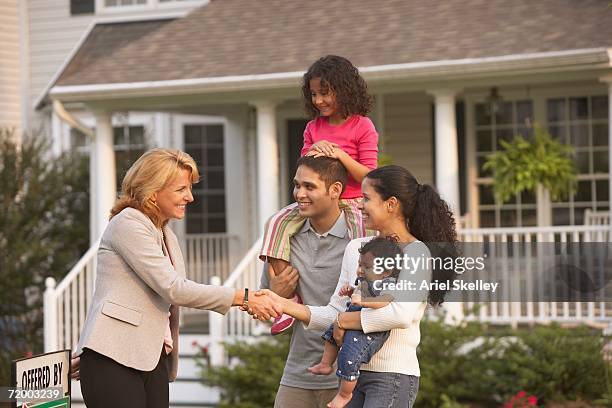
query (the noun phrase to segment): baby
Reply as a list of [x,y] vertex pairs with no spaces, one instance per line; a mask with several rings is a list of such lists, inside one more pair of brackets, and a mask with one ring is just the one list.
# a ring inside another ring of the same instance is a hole
[[[338,367],[336,374],[341,380],[339,390],[335,398],[330,402],[329,407],[342,407],[350,401],[360,373],[359,369],[362,364],[369,362],[371,358],[382,346],[389,336],[389,331],[364,334],[361,330],[347,330],[341,348],[336,343],[333,336],[333,323],[322,336],[325,341],[323,357],[319,363],[308,369],[312,374],[326,375],[332,373],[334,361],[338,358]],[[395,266],[390,269],[384,269],[382,261],[374,262],[377,258],[383,260],[387,258],[395,259],[397,255],[402,256],[403,252],[395,240],[388,238],[377,237],[366,243],[360,250],[359,268],[357,272],[356,289],[347,284],[339,290],[339,296],[351,296],[351,301],[347,303],[347,311],[360,311],[363,307],[370,308],[381,308],[393,301],[393,296],[385,291],[386,285],[396,282],[400,271]],[[374,264],[380,265],[380,270],[375,270]]]

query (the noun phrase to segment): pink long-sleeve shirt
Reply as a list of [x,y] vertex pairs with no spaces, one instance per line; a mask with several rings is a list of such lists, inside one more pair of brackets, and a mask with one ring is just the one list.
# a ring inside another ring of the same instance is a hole
[[[304,133],[304,145],[301,153],[301,157],[305,155],[313,144],[321,140],[326,140],[330,142],[338,144],[349,156],[361,164],[371,169],[377,168],[378,152],[378,134],[372,122],[368,117],[357,115],[353,115],[340,125],[330,125],[327,117],[318,117],[307,124]],[[362,197],[361,185],[349,174],[347,185],[341,198],[348,199]]]

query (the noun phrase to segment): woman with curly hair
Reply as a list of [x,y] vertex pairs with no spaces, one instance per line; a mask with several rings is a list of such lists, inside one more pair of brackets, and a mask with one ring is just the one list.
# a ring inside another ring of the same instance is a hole
[[418,290],[423,282],[448,282],[455,278],[455,272],[438,262],[417,262],[437,257],[454,258],[458,255],[457,237],[453,215],[449,207],[432,186],[419,184],[412,174],[400,166],[391,165],[375,169],[367,174],[362,184],[364,198],[360,207],[366,228],[378,230],[382,237],[394,237],[402,248],[405,259],[413,260],[408,267],[402,266],[396,282],[415,282],[417,290],[406,290],[399,287],[391,288],[393,300],[382,308],[364,308],[359,311],[344,311],[349,298],[343,288],[356,280],[359,266],[360,250],[365,243],[371,241],[372,237],[359,238],[351,240],[345,249],[340,277],[334,294],[327,306],[307,306],[294,303],[267,290],[257,292],[257,296],[269,295],[282,304],[283,312],[303,322],[311,330],[324,331],[333,323],[333,334],[336,344],[342,344],[345,335],[352,336],[352,331],[361,331],[365,334],[390,331],[389,336],[379,350],[366,361],[368,356],[358,363],[363,363],[355,376],[346,379],[338,369],[337,375],[344,380],[357,381],[351,387],[341,388],[327,407],[372,408],[383,407],[408,408],[413,406],[418,390],[420,372],[416,352],[420,339],[420,321],[428,305],[437,306],[443,303],[446,290]]
[[[358,206],[362,196],[361,183],[366,174],[377,166],[378,144],[378,135],[371,120],[366,116],[371,110],[372,98],[368,95],[366,82],[360,75],[357,68],[347,59],[339,56],[329,55],[316,61],[303,76],[302,93],[306,112],[312,119],[306,126],[304,133],[304,143],[301,155],[320,157],[325,156],[338,159],[346,168],[349,174],[349,179],[341,197],[341,208],[344,212],[350,230],[354,238],[364,236],[366,232],[363,224]],[[260,259],[268,261],[274,274],[294,273],[287,280],[297,283],[298,276],[288,268],[290,260],[290,237],[303,225],[305,218],[300,216],[297,202],[293,203],[272,216],[266,226]],[[295,319],[285,315],[276,319],[272,329],[272,334],[277,334],[289,328]],[[293,293],[294,301],[300,301],[297,293]]]

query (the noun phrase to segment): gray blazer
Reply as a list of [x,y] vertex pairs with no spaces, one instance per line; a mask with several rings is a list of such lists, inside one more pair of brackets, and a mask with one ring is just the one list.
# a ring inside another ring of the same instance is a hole
[[[104,355],[123,365],[143,371],[152,371],[157,365],[161,354],[165,331],[169,317],[174,347],[169,357],[169,382],[177,377],[178,357],[178,338],[179,306],[210,310],[225,314],[232,305],[234,289],[196,283],[185,278],[185,266],[177,238],[168,226],[164,227],[167,248],[163,245],[162,235],[149,218],[137,209],[127,208],[111,219],[103,234],[98,251],[97,274],[92,302],[75,352],[79,356],[85,347]],[[174,267],[167,256],[166,251],[170,253]]]

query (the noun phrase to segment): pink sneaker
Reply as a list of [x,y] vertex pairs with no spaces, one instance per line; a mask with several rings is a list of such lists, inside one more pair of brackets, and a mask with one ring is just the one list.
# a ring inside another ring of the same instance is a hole
[[[276,335],[281,333],[290,328],[295,323],[295,318],[286,314],[284,314],[274,319],[271,329],[271,335]],[[301,298],[297,294],[290,300],[296,303],[302,304]]]

